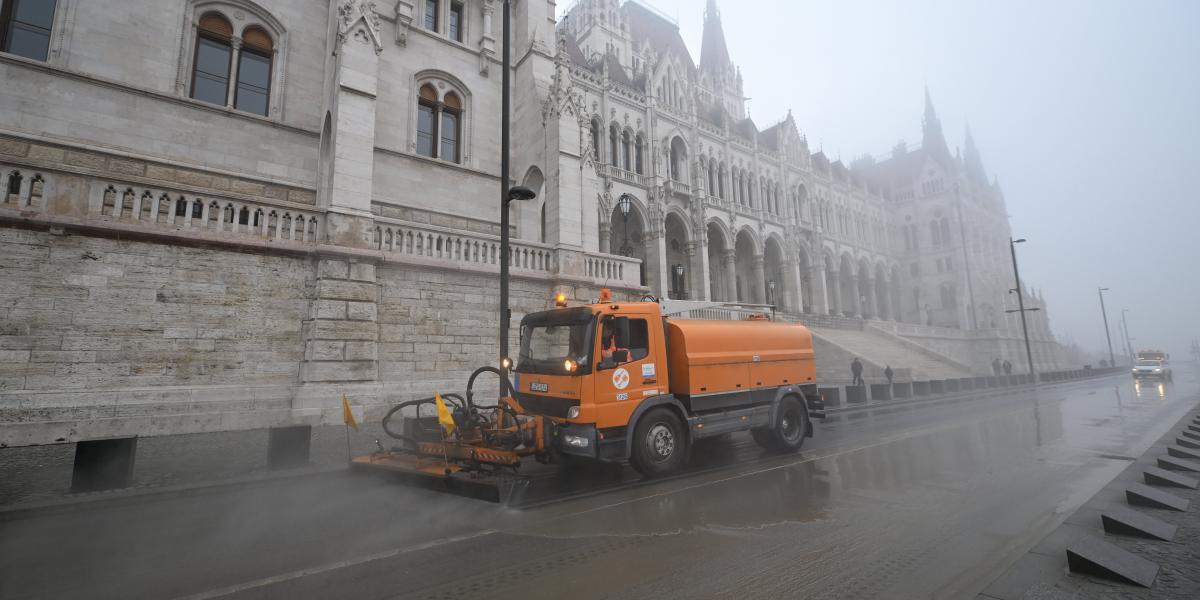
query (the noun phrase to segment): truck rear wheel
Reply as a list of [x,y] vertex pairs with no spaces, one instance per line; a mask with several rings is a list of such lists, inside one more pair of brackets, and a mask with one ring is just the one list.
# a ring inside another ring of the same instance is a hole
[[638,422],[634,431],[632,453],[630,461],[635,470],[647,477],[656,477],[669,474],[681,468],[686,462],[688,454],[688,439],[682,423],[676,414],[668,408],[660,407],[649,410]]
[[787,396],[782,399],[779,406],[779,414],[776,423],[773,427],[755,429],[751,431],[754,440],[762,447],[771,450],[783,452],[795,451],[801,448],[806,436],[808,425],[807,407],[801,401],[793,396]]

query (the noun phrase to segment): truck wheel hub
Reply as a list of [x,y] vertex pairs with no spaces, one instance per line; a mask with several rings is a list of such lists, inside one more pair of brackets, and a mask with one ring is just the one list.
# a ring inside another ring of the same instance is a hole
[[662,424],[657,424],[650,429],[648,439],[649,444],[657,456],[664,459],[668,457],[673,453],[674,445],[674,436],[669,427]]

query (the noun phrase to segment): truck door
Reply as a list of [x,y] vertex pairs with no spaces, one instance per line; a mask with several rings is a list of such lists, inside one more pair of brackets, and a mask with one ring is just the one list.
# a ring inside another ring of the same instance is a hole
[[598,412],[597,427],[602,428],[628,425],[629,418],[642,399],[664,393],[667,388],[665,367],[659,363],[660,357],[650,349],[662,347],[661,337],[662,327],[651,327],[646,318],[608,316],[601,322],[600,351],[595,385],[595,398]]

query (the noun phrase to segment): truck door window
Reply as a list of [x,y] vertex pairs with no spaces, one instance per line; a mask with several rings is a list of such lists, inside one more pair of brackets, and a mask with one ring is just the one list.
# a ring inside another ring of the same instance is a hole
[[618,326],[617,318],[607,317],[603,323],[601,338],[602,350],[602,358],[614,365],[641,360],[647,356],[649,352],[648,325],[645,319],[627,319],[628,327]]

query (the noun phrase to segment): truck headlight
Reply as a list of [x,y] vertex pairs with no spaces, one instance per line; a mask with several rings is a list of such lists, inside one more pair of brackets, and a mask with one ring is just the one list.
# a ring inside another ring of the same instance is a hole
[[562,439],[567,446],[578,448],[585,448],[589,446],[589,439],[585,437],[572,435],[564,435]]
[[1162,372],[1162,369],[1160,368],[1156,368],[1152,370],[1154,371],[1152,372],[1158,373]]
[[567,418],[571,419],[578,418],[580,413],[580,406],[573,406],[568,408],[567,414]]

